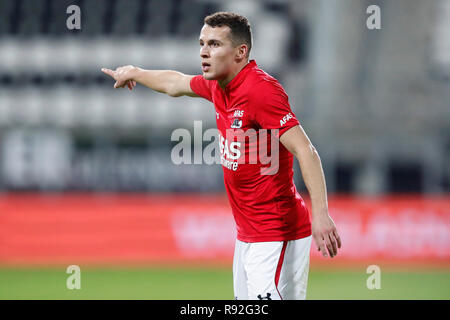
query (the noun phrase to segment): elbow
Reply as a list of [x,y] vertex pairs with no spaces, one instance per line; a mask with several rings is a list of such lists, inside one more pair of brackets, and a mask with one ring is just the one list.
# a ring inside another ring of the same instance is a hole
[[176,91],[174,90],[173,86],[169,85],[164,89],[164,91],[163,92],[168,95],[172,97],[176,97],[177,95]]
[[179,97],[183,95],[176,92],[167,91],[166,94],[172,97]]
[[299,150],[295,150],[295,156],[299,159],[306,158],[304,157],[311,158],[315,158],[320,159],[317,149],[310,143],[303,147],[298,149]]
[[310,148],[310,152],[314,155],[319,156],[317,149],[313,146],[315,145],[310,144],[309,147]]
[[311,144],[310,145],[310,152],[312,156],[313,157],[319,160],[320,162],[320,157],[318,152],[316,148]]
[[164,93],[172,97],[179,97],[183,95],[184,94],[180,93],[174,85],[168,85],[164,91]]

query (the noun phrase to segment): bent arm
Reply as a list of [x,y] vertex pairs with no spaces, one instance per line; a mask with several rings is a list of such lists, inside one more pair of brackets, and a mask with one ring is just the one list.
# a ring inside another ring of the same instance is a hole
[[112,70],[103,68],[102,71],[116,80],[114,88],[121,88],[128,86],[131,90],[136,82],[141,84],[155,91],[167,94],[173,97],[177,97],[187,95],[187,96],[198,97],[192,90],[190,86],[190,81],[194,76],[182,74],[184,73],[171,70],[147,70],[132,66],[125,66]]

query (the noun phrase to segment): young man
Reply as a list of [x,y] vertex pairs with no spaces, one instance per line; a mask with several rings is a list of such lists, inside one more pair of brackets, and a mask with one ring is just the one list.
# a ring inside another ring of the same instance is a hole
[[[246,17],[226,12],[219,12],[205,18],[199,41],[203,75],[192,76],[169,70],[143,70],[130,65],[114,70],[101,69],[116,81],[114,88],[123,88],[127,86],[131,91],[137,83],[174,97],[182,96],[203,97],[215,104],[225,185],[237,227],[237,237],[233,265],[234,294],[236,299],[305,299],[306,295],[311,240],[313,236],[318,249],[325,256],[335,257],[342,244],[333,221],[328,213],[326,185],[319,155],[291,110],[286,93],[278,81],[260,69],[254,60],[248,60],[252,44],[251,29]],[[278,137],[281,144],[271,149],[271,157],[277,156],[277,166],[272,170],[258,158],[258,162],[248,163],[244,159],[272,139],[272,134]],[[293,155],[298,159],[303,177],[311,198],[312,208],[312,225],[307,207],[293,184]],[[234,142],[237,135],[253,131],[259,139],[266,128],[273,132],[261,140]]]

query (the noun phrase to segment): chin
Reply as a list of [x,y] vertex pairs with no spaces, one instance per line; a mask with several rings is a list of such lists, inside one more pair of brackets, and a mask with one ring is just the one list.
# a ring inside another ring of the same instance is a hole
[[203,77],[207,80],[216,80],[216,76],[215,78],[214,74],[208,73],[203,73]]

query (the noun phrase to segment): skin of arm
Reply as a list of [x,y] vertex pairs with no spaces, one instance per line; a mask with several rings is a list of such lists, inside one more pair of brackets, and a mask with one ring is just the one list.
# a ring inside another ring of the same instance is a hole
[[104,68],[102,68],[102,72],[112,77],[116,81],[113,88],[123,88],[126,86],[131,90],[139,83],[155,91],[167,94],[173,97],[185,96],[198,97],[192,90],[190,86],[190,80],[195,76],[186,75],[180,72],[169,70],[147,70],[129,65],[127,66],[120,67],[115,70]]
[[339,248],[341,248],[341,240],[339,236],[335,225],[328,213],[327,193],[325,179],[320,158],[318,153],[303,129],[300,124],[286,131],[280,138],[281,143],[298,159],[303,178],[311,198],[312,210],[312,234],[319,251],[321,251],[325,258],[327,255],[327,250],[330,257],[334,257],[337,253]]

